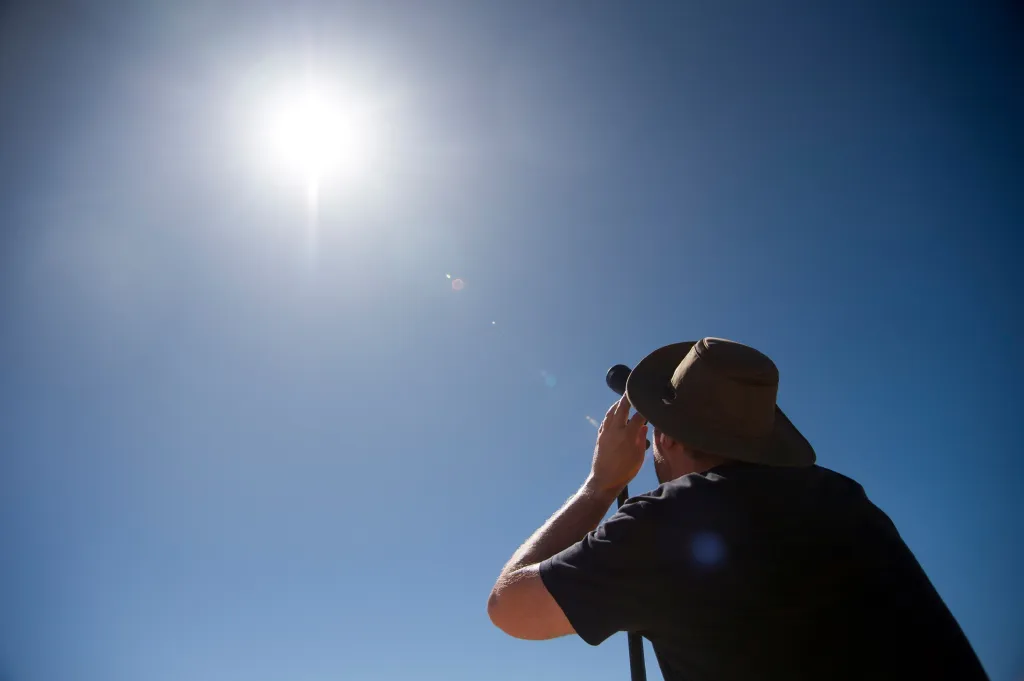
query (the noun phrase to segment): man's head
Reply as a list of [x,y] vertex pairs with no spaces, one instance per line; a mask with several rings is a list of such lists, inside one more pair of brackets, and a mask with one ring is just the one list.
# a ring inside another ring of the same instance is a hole
[[652,452],[656,474],[659,482],[664,483],[688,474],[704,472],[714,467],[728,462],[728,459],[688,447],[664,433],[655,427],[652,445]]
[[[725,339],[708,337],[699,341],[675,343],[655,350],[629,371],[625,389],[629,402],[655,429],[655,458],[659,479],[666,481],[690,472],[707,470],[727,459],[776,466],[811,466],[817,460],[813,448],[776,404],[779,374],[774,362],[756,349]],[[713,453],[717,456],[702,456],[700,452]]]

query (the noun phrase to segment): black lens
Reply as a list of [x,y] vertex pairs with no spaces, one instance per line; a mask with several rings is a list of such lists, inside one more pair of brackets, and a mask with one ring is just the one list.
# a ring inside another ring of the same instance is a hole
[[606,383],[612,391],[620,395],[625,394],[627,381],[630,374],[631,370],[627,365],[616,365],[609,369],[606,375]]

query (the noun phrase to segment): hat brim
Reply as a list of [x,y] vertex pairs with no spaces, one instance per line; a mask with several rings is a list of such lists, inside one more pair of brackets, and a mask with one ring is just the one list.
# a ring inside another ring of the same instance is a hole
[[728,433],[710,431],[707,425],[687,418],[686,414],[664,402],[665,389],[669,384],[676,369],[697,341],[672,344],[656,350],[643,359],[631,372],[627,381],[626,394],[633,407],[653,426],[676,440],[701,451],[735,460],[776,466],[803,467],[813,465],[816,460],[815,450],[777,405],[773,430],[767,437],[754,441]]

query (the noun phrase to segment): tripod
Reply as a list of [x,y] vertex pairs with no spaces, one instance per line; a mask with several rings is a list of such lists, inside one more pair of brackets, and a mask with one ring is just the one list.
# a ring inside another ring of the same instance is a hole
[[[642,638],[639,633],[627,632],[627,639],[630,665],[631,681],[646,681],[646,674]],[[606,382],[609,388],[620,395],[625,393],[627,379],[632,369],[624,365],[617,365],[608,370],[606,377]],[[628,498],[628,486],[624,486],[617,499],[617,508],[621,508]],[[650,446],[649,439],[646,447]]]
[[[640,634],[633,632],[627,632],[627,638],[631,677],[631,681],[646,681],[645,661],[644,656],[642,638]],[[628,486],[623,488],[617,499],[617,507],[621,507],[628,498]]]

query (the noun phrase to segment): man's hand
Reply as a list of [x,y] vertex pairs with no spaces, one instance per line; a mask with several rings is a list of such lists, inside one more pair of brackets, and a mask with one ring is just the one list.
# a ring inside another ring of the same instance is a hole
[[638,413],[629,419],[630,403],[624,394],[608,411],[599,429],[592,465],[592,471],[587,483],[596,489],[616,495],[636,476],[642,466],[645,454],[647,429],[646,420]]

